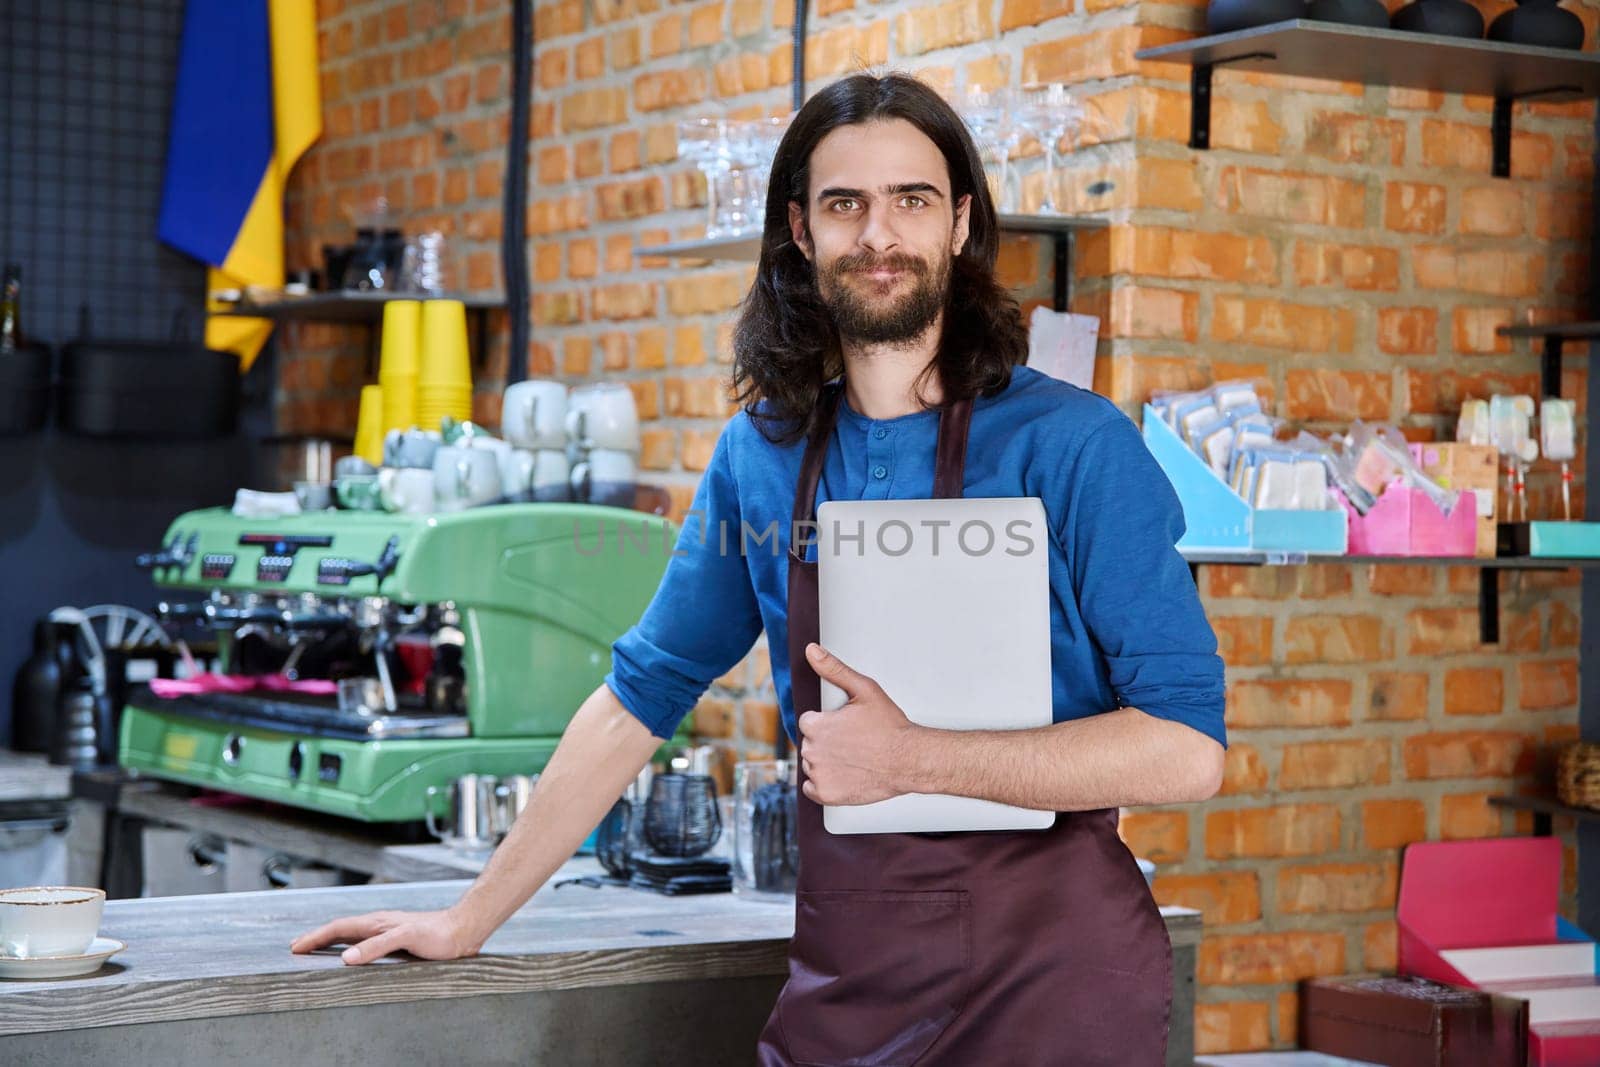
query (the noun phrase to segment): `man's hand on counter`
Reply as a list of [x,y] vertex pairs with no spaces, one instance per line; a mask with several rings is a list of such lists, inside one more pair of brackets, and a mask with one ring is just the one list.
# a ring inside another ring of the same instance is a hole
[[337,919],[295,939],[290,946],[293,953],[308,953],[335,944],[349,944],[340,956],[347,965],[366,964],[394,952],[404,951],[422,959],[445,960],[475,955],[479,946],[472,943],[454,914],[449,909],[429,912],[384,911]]

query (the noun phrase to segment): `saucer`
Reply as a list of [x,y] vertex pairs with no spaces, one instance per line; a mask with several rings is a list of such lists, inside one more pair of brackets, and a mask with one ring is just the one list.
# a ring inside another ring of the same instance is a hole
[[84,974],[98,970],[110,957],[126,948],[125,943],[111,938],[96,937],[84,954],[22,958],[0,956],[0,978],[27,979],[56,978]]

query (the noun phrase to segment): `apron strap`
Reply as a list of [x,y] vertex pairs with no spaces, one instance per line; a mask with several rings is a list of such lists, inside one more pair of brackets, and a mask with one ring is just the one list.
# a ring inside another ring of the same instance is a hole
[[[844,388],[842,382],[828,385],[819,400],[824,413],[816,433],[808,440],[802,463],[793,504],[790,553],[794,560],[804,561],[804,543],[797,544],[793,533],[814,522],[816,493]],[[965,458],[972,410],[971,398],[965,398],[941,408],[936,449],[936,465],[933,492],[933,498],[958,498],[963,495]]]

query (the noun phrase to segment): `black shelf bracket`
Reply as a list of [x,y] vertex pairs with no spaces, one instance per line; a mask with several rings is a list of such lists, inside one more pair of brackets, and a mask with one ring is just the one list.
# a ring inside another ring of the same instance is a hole
[[1066,312],[1069,308],[1071,260],[1071,235],[1067,233],[1055,233],[1053,237],[1053,258],[1054,264],[1053,287],[1053,309],[1058,312]]
[[1274,52],[1256,52],[1211,62],[1195,64],[1191,71],[1191,130],[1188,146],[1194,149],[1205,150],[1210,148],[1210,128],[1213,72],[1216,66],[1254,60],[1273,60],[1277,58]]
[[1499,570],[1494,568],[1484,567],[1479,572],[1479,607],[1480,643],[1494,644],[1499,642]]
[[1562,357],[1563,339],[1560,335],[1547,334],[1544,338],[1541,360],[1542,395],[1547,398],[1560,397],[1561,391]]
[[1511,151],[1513,127],[1512,110],[1515,103],[1522,100],[1543,96],[1568,94],[1582,95],[1581,89],[1574,86],[1560,86],[1517,94],[1495,95],[1491,124],[1492,159],[1491,174],[1497,178],[1509,178],[1511,174]]

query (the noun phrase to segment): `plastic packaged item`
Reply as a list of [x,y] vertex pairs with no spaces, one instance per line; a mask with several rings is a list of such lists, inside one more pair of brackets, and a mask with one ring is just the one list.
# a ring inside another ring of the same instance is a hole
[[1463,401],[1455,435],[1457,442],[1476,445],[1488,445],[1492,443],[1490,424],[1489,403],[1483,400],[1470,398]]
[[1256,393],[1254,383],[1246,380],[1231,380],[1214,384],[1209,391],[1217,408],[1222,411],[1229,412],[1252,407],[1256,412],[1261,410],[1259,398]]
[[1561,484],[1564,520],[1572,521],[1571,490],[1572,479],[1571,462],[1576,456],[1575,425],[1575,400],[1547,397],[1541,401],[1539,418],[1541,443],[1545,456],[1561,464]]

